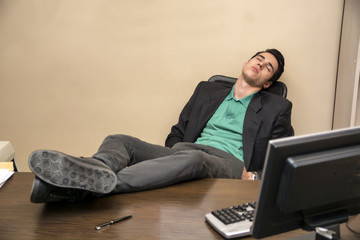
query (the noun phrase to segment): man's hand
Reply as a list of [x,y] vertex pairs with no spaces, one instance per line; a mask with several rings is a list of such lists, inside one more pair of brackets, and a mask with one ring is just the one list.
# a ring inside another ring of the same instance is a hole
[[253,180],[253,173],[251,172],[247,172],[245,166],[242,174],[242,180]]

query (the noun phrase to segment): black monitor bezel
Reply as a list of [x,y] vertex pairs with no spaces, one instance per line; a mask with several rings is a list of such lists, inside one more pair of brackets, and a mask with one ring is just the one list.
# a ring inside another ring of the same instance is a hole
[[255,218],[251,231],[253,237],[260,238],[281,233],[303,227],[303,215],[299,212],[285,214],[281,212],[276,203],[278,190],[280,183],[283,167],[287,158],[293,156],[346,147],[360,144],[360,127],[349,128],[329,131],[313,134],[285,138],[269,141],[267,152],[265,159],[264,170],[262,177],[262,181],[256,207]]

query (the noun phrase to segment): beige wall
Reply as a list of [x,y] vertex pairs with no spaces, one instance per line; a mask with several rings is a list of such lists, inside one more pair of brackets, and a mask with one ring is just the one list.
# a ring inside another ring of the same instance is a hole
[[198,82],[216,74],[238,76],[243,63],[256,51],[271,47],[280,49],[286,57],[286,69],[282,79],[289,87],[288,97],[293,103],[293,124],[297,135],[331,129],[342,9],[343,0],[260,0],[255,2],[251,0],[199,0],[195,1],[157,0],[109,1],[99,0],[0,0],[0,140],[10,140],[16,151],[16,158],[20,171],[28,171],[27,158],[31,151],[40,148],[56,149],[75,155],[87,156],[95,152],[106,135],[116,133],[130,134],[151,142],[163,144],[171,125],[175,123],[180,112]]
[[345,2],[343,24],[341,38],[341,43],[339,60],[338,77],[336,91],[334,117],[334,123],[333,125],[334,129],[360,125],[360,98],[359,91],[360,89],[359,84],[360,80],[359,76],[360,72],[360,0],[346,0]]

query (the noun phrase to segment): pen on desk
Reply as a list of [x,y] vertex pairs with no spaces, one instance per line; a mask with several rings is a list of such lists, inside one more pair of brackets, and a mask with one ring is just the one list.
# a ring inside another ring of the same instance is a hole
[[113,224],[123,221],[132,217],[132,215],[129,215],[124,217],[116,219],[115,219],[105,223],[100,224],[95,227],[96,230],[100,230]]

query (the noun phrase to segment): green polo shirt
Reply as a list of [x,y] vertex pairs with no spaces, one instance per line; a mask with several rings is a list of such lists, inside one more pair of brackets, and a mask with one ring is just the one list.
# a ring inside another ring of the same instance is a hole
[[248,106],[252,98],[255,93],[247,96],[241,99],[234,98],[234,86],[231,92],[230,92],[207,123],[200,136],[195,143],[199,144],[206,145],[216,148],[231,154],[242,161],[243,161],[243,127],[245,115]]

